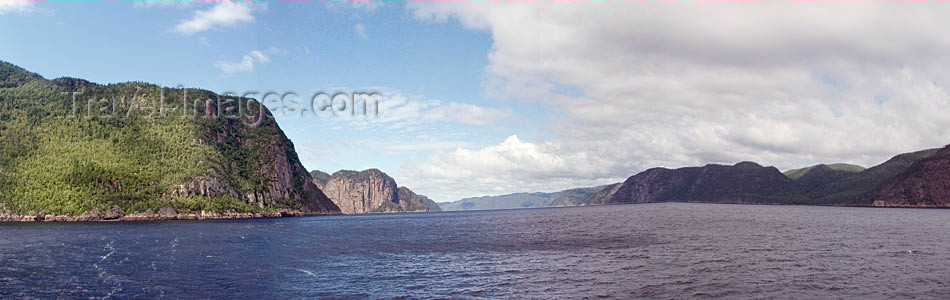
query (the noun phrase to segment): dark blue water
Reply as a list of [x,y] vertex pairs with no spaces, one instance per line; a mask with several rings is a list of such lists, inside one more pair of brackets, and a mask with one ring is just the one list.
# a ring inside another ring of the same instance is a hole
[[0,298],[430,298],[791,298],[950,298],[950,210],[927,210],[684,204],[633,205],[523,210],[317,217],[224,221],[127,223],[0,224]]

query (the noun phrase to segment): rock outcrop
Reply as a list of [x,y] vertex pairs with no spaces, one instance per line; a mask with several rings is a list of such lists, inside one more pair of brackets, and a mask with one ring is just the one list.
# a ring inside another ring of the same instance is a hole
[[328,196],[342,212],[347,214],[362,213],[411,212],[419,212],[440,211],[439,206],[425,196],[418,195],[407,188],[398,186],[393,178],[378,169],[368,169],[360,172],[348,170],[337,171],[331,175],[320,171],[312,171],[310,175],[314,184]]

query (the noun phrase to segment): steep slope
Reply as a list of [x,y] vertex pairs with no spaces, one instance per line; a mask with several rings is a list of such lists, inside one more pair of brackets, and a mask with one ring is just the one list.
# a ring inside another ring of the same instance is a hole
[[405,203],[405,207],[401,207],[403,211],[418,211],[437,212],[442,210],[437,203],[425,196],[416,194],[408,188],[404,187],[398,187],[397,193],[400,204]]
[[733,166],[713,165],[675,169],[654,168],[628,178],[606,202],[610,204],[631,203],[679,202],[736,203],[794,203],[802,200],[800,192],[790,179],[773,167],[763,167],[753,162],[742,162]]
[[590,196],[579,203],[581,205],[602,205],[607,204],[608,200],[616,193],[623,184],[622,182],[609,185],[604,187],[600,190]]
[[551,201],[550,206],[573,206],[590,205],[591,197],[609,186],[597,186],[595,187],[579,188],[566,190],[554,193]]
[[398,187],[394,179],[378,169],[368,169],[363,171],[340,170],[330,175],[320,171],[311,171],[313,183],[319,188],[345,213],[410,212],[440,211],[439,206],[425,196],[417,195],[409,189],[404,187]]
[[[279,128],[267,110],[254,100],[220,96],[209,91],[194,89],[170,89],[139,82],[101,85],[74,78],[46,79],[6,62],[0,62],[0,192],[0,213],[11,219],[24,216],[69,220],[88,220],[129,217],[140,218],[174,218],[187,215],[200,218],[255,214],[310,214],[338,212],[338,208],[312,183],[309,175],[301,165],[292,144]],[[238,105],[244,105],[245,114],[237,115]],[[73,100],[73,92],[81,93]]]
[[441,208],[446,211],[465,210],[481,210],[504,209],[527,208],[534,208],[558,206],[569,206],[584,205],[584,200],[603,188],[603,185],[598,187],[578,188],[551,193],[536,192],[534,193],[518,193],[495,196],[487,196],[466,198],[451,202],[440,203]]
[[884,181],[906,170],[915,162],[936,153],[940,149],[929,149],[920,151],[898,155],[881,164],[821,186],[810,191],[806,194],[807,204],[830,205],[853,205],[864,206],[872,204],[868,198],[858,197],[868,192]]
[[904,171],[886,180],[866,194],[860,197],[859,201],[863,203],[871,203],[875,206],[902,207],[950,207],[950,144],[934,154],[915,162]]

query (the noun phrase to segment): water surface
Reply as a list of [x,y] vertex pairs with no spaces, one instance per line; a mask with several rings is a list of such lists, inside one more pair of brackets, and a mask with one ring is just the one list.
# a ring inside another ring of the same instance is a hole
[[813,298],[950,298],[950,240],[947,233],[950,210],[896,209],[690,204],[645,204],[613,206],[433,213],[335,216],[249,220],[118,223],[58,223],[0,224],[0,298],[203,298],[227,296],[238,298],[684,298],[792,299]]

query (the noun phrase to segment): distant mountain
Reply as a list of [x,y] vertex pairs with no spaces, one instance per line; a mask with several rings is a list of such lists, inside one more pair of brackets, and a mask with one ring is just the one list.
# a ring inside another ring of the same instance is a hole
[[939,148],[898,155],[879,165],[866,169],[859,166],[844,164],[819,165],[780,173],[773,167],[763,167],[751,162],[745,162],[730,166],[712,165],[674,169],[654,168],[632,176],[620,186],[606,188],[593,196],[589,203],[618,204],[623,203],[683,202],[839,205],[850,206],[869,206],[873,204],[884,206],[918,206],[929,207],[946,205],[945,192],[950,183],[943,181],[950,177],[950,168],[944,168],[947,157],[936,154]]
[[318,187],[322,187],[325,186],[328,181],[330,180],[331,176],[331,175],[321,171],[317,170],[314,170],[310,172],[310,174],[314,182]]
[[527,208],[533,208],[557,206],[566,206],[583,205],[584,200],[588,198],[595,193],[601,190],[604,186],[599,187],[579,188],[572,189],[551,193],[543,193],[539,192],[531,193],[519,193],[495,196],[487,196],[467,198],[451,202],[440,203],[441,208],[446,211],[461,210],[479,210],[502,209]]
[[786,176],[794,180],[796,180],[814,170],[829,171],[834,171],[844,173],[856,173],[865,170],[865,168],[861,166],[851,164],[841,163],[836,163],[834,164],[821,164],[809,167],[797,169],[794,169],[783,172]]
[[658,168],[650,169],[628,178],[606,202],[608,204],[672,202],[742,203],[751,204],[771,204],[796,202],[801,200],[801,193],[793,181],[773,167],[764,167],[752,162],[742,162],[732,166],[712,165],[674,169]]
[[[0,220],[87,220],[120,219],[219,218],[265,215],[338,213],[339,209],[311,182],[310,176],[300,163],[292,142],[286,137],[266,108],[252,99],[224,96],[200,89],[168,88],[141,82],[99,84],[76,78],[48,79],[7,62],[0,61]],[[243,105],[244,113],[258,112],[253,115],[236,115],[237,105]]]
[[832,164],[828,165],[820,164],[811,167],[786,171],[784,174],[795,181],[802,189],[806,193],[824,188],[827,185],[865,170],[863,167],[847,164]]
[[870,203],[874,206],[903,207],[950,207],[950,144],[935,153],[915,162],[905,170],[881,183],[872,190],[859,198],[862,203]]
[[393,178],[378,169],[369,169],[362,171],[340,170],[331,175],[321,171],[311,171],[310,175],[313,179],[313,183],[319,188],[340,208],[343,213],[351,214],[357,213],[398,212],[418,212],[441,211],[439,205],[425,196],[419,195],[407,188],[398,186]]

